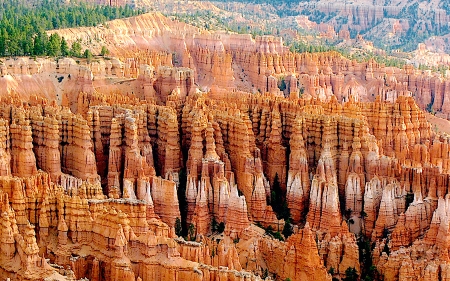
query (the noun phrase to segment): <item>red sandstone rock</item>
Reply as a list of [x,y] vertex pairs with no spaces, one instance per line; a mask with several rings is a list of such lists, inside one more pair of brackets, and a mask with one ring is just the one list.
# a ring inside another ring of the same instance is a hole
[[307,203],[309,198],[310,186],[308,166],[308,160],[302,133],[301,123],[298,120],[294,125],[292,136],[290,141],[291,151],[289,163],[290,170],[288,175],[286,199],[290,210],[293,221],[296,223],[303,219],[302,217],[307,207]]
[[328,147],[324,149],[318,164],[317,173],[314,178],[311,185],[310,200],[310,206],[307,219],[308,223],[311,225],[312,229],[321,230],[328,232],[333,236],[339,232],[341,223],[341,216],[339,208],[339,200],[337,182],[334,164]]
[[[294,280],[330,280],[327,269],[334,268],[341,279],[350,266],[360,271],[355,235],[361,232],[375,243],[372,260],[386,280],[446,280],[449,275],[448,194],[449,170],[448,137],[432,130],[421,110],[433,100],[432,108],[447,115],[448,81],[407,67],[403,69],[387,68],[372,61],[360,63],[348,60],[335,53],[295,54],[288,52],[277,37],[265,36],[253,40],[247,35],[198,33],[194,28],[172,22],[157,13],[130,20],[114,21],[104,35],[98,28],[60,32],[73,42],[79,35],[85,44],[90,33],[98,35],[102,42],[120,42],[119,37],[138,48],[164,43],[158,50],[114,50],[120,57],[79,66],[73,59],[60,59],[58,64],[39,59],[35,62],[27,59],[7,60],[0,68],[6,87],[1,89],[0,124],[0,143],[1,277],[34,280],[60,274],[57,278],[104,280],[257,280],[264,271]],[[279,178],[292,218],[295,233],[284,242],[275,240],[251,222],[281,230],[283,226],[267,203],[276,173]],[[197,242],[187,242],[175,235],[175,220],[185,215],[178,197],[183,191],[186,197],[186,223],[195,225]],[[212,218],[225,224],[224,234],[211,233]],[[283,76],[287,94],[293,94],[285,100],[277,87]],[[48,80],[53,74],[64,77],[60,88]],[[172,52],[188,68],[173,67]],[[252,89],[251,84],[265,94],[250,94],[236,89]],[[67,269],[58,271],[49,265],[41,256]],[[198,92],[194,82],[205,89],[212,89],[207,93]],[[238,82],[240,73],[248,80]],[[303,99],[296,95],[304,90]]]

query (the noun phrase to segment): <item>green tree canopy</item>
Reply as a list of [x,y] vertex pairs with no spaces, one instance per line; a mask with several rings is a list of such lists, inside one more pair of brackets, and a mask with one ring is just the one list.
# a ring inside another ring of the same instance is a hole
[[68,56],[70,53],[69,47],[67,42],[63,36],[61,40],[60,51],[62,56]]
[[49,38],[47,50],[47,54],[50,56],[59,56],[61,53],[61,37],[56,33],[52,33]]
[[81,45],[79,41],[74,41],[76,42],[73,42],[71,47],[70,54],[72,56],[77,57],[81,57],[81,49],[82,51]]
[[347,281],[357,281],[358,279],[358,274],[355,268],[353,267],[348,267],[345,272],[345,278],[342,280]]
[[88,49],[86,49],[83,54],[83,57],[87,59],[88,59],[89,62],[92,58],[93,57],[92,52]]
[[181,221],[179,217],[177,217],[175,223],[175,234],[178,236],[182,236],[182,226]]
[[102,46],[101,53],[100,54],[101,56],[105,56],[109,54],[109,50],[105,47],[107,46]]
[[55,35],[48,36],[46,30],[84,26],[96,26],[109,20],[126,17],[134,16],[144,12],[143,10],[134,9],[129,6],[119,8],[110,6],[89,4],[82,1],[74,3],[72,2],[45,0],[35,0],[31,6],[27,1],[19,0],[3,0],[0,5],[0,48],[0,56],[33,55],[41,56],[46,55],[52,56],[69,55],[67,45],[63,45],[62,39]]

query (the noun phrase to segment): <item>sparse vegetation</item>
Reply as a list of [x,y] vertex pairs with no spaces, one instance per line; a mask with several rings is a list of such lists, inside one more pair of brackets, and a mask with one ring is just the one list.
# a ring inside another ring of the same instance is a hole
[[225,225],[224,222],[222,222],[218,223],[216,219],[213,217],[211,224],[211,229],[214,234],[214,232],[218,233],[222,233],[225,229]]
[[107,46],[102,46],[101,52],[100,55],[103,56],[109,55],[110,52],[109,51],[106,47]]
[[276,239],[282,241],[284,241],[284,239],[280,232],[278,231],[275,232],[272,226],[269,225],[265,230],[266,230],[266,234],[271,236]]
[[354,267],[350,267],[346,269],[345,274],[345,278],[342,280],[347,281],[357,281],[358,279],[358,275],[356,269]]
[[379,280],[379,274],[377,268],[373,264],[372,257],[372,253],[375,243],[371,244],[370,240],[365,237],[362,233],[359,233],[357,242],[359,251],[359,259],[361,267],[361,280],[368,281]]
[[224,222],[220,222],[218,226],[217,230],[219,233],[223,233],[225,229],[225,224]]
[[385,252],[389,257],[390,253],[390,249],[388,245],[388,240],[387,238],[383,248],[382,252]]
[[281,77],[278,82],[278,89],[279,87],[280,91],[284,91],[286,88],[286,83],[284,79],[284,77]]
[[412,193],[407,193],[405,199],[405,210],[407,210],[409,206],[414,200],[414,194]]
[[[309,53],[332,52],[337,52],[343,56],[351,60],[354,60],[358,62],[365,62],[371,60],[381,65],[388,67],[394,67],[403,68],[406,64],[406,60],[392,56],[388,54],[384,55],[376,54],[368,51],[364,51],[360,50],[356,51],[355,50],[351,51],[349,47],[337,47],[332,44],[318,44],[306,43],[302,41],[298,41],[291,44],[290,49],[292,52],[303,53],[307,52]],[[441,72],[445,71],[443,68]]]
[[264,279],[268,277],[269,273],[267,268],[265,269],[264,270],[262,275],[262,279]]
[[187,177],[186,170],[185,168],[184,168],[180,170],[179,175],[179,184],[177,190],[177,194],[179,202],[179,207],[181,218],[180,217],[181,222],[181,226],[182,228],[181,232],[183,236],[187,236],[187,221],[186,223],[187,215],[187,204],[185,192],[186,192]]
[[363,210],[360,212],[360,217],[364,219],[365,218],[368,216],[366,212]]
[[426,111],[432,114],[433,115],[437,114],[436,113],[434,109],[433,110],[433,105],[434,101],[432,96],[432,100],[428,105],[427,103],[426,110]]
[[293,234],[293,227],[291,223],[290,219],[288,219],[285,221],[285,225],[284,225],[282,233],[285,238],[287,238]]
[[278,219],[282,219],[286,220],[290,219],[290,211],[287,205],[287,203],[285,199],[285,194],[283,194],[280,183],[278,173],[276,173],[273,181],[271,195],[271,201],[270,201],[272,208],[276,214]]
[[70,51],[70,55],[76,57],[81,57],[81,49],[82,51],[81,45],[79,41],[75,41],[74,43],[73,41]]
[[189,224],[188,231],[188,239],[191,241],[195,241],[196,237],[196,229],[194,225],[194,224],[190,223],[192,224]]
[[182,226],[181,221],[179,217],[177,217],[175,223],[175,234],[178,236],[182,236]]
[[88,49],[86,49],[83,54],[83,57],[87,59],[89,63],[91,61],[93,57],[92,52]]
[[335,269],[333,267],[330,267],[329,271],[328,269],[328,273],[331,275],[334,275],[335,273]]

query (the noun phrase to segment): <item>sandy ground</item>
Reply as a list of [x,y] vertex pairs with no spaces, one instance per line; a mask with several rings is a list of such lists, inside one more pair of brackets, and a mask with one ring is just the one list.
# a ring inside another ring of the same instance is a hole
[[446,133],[450,135],[450,121],[442,118],[437,117],[429,113],[426,113],[426,117],[429,123],[430,122],[432,124],[432,128],[435,132],[437,128],[437,131],[442,133]]

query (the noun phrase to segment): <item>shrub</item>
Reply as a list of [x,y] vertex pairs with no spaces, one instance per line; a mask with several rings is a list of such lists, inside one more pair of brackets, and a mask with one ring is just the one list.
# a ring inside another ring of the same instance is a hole
[[181,221],[179,217],[177,217],[175,223],[175,234],[178,236],[182,236],[182,226]]

